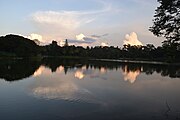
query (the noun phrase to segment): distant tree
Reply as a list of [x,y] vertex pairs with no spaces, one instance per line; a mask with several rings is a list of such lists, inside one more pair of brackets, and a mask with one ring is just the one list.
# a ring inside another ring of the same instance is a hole
[[53,40],[51,44],[46,46],[45,48],[46,50],[45,54],[48,55],[52,56],[56,56],[61,55],[61,50],[59,45],[58,47],[57,41],[55,41]]
[[152,44],[147,44],[146,46],[149,51],[155,50],[155,46]]
[[85,48],[88,50],[90,50],[90,47],[88,46]]
[[161,4],[160,5],[155,11],[155,13],[153,21],[153,26],[149,29],[154,35],[158,36],[167,38],[165,39],[167,40],[163,42],[168,42],[170,44],[176,42],[180,42],[180,0],[159,0],[157,1]]
[[64,46],[70,46],[68,44],[68,40],[66,38]]
[[53,45],[51,46],[58,46],[57,43],[58,42],[53,40],[51,44]]

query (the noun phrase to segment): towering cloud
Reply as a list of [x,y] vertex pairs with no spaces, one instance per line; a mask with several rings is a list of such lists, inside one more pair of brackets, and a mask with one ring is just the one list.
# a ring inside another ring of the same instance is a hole
[[138,39],[138,37],[136,33],[134,32],[133,32],[129,35],[130,34],[126,34],[125,39],[123,44],[137,45],[143,45]]

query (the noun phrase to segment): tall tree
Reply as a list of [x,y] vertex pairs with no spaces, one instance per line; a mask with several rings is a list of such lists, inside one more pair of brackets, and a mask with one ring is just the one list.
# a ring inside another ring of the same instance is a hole
[[66,38],[64,46],[70,46],[68,44],[68,40]]
[[155,11],[155,13],[153,21],[153,25],[149,30],[155,35],[159,37],[165,37],[166,39],[165,43],[169,43],[180,42],[180,0],[159,0],[157,1],[161,4],[160,5]]

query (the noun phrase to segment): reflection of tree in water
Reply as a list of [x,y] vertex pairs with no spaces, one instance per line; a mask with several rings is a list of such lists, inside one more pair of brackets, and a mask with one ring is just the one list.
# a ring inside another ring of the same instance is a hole
[[12,60],[1,60],[0,63],[0,78],[4,79],[8,81],[20,80],[21,79],[26,78],[32,75],[40,65],[40,63],[36,61],[29,60],[25,59],[27,60],[14,60],[10,59]]
[[155,72],[162,75],[163,76],[168,76],[172,78],[180,78],[180,68],[179,66],[171,65],[166,65],[148,64],[144,64],[116,62],[99,61],[83,59],[71,59],[53,58],[45,58],[40,61],[24,60],[1,60],[0,65],[0,78],[2,78],[8,81],[10,81],[22,79],[30,76],[34,74],[40,65],[42,65],[51,69],[51,72],[56,72],[60,67],[63,68],[65,74],[67,74],[68,70],[76,68],[77,69],[82,69],[84,66],[86,70],[91,69],[97,69],[101,72],[105,72],[109,70],[115,70],[122,69],[124,75],[126,80],[132,80],[129,82],[134,82],[137,76],[141,73],[145,73],[146,75],[150,75],[154,73]]
[[162,75],[163,76],[168,76],[172,78],[180,78],[180,66],[178,65],[169,65],[163,64],[165,65],[161,64],[146,64],[130,63],[126,63],[120,62],[122,63],[114,62],[97,61],[90,61],[89,63],[91,67],[91,68],[100,69],[102,67],[106,68],[108,70],[112,70],[116,69],[116,70],[120,68],[121,70],[122,68],[123,72],[127,72],[126,73],[132,72],[137,73],[135,72],[145,73],[146,75],[150,75],[154,73],[155,72]]
[[122,69],[125,73],[125,69],[127,65],[127,72],[130,71],[128,72],[136,71],[140,71],[141,73],[145,73],[146,75],[150,75],[154,73],[155,72],[161,74],[163,76],[168,76],[172,78],[180,78],[180,66],[170,65],[166,65],[150,64],[134,64],[130,63],[132,64],[127,64],[125,67],[123,64]]
[[162,75],[163,76],[168,76],[172,78],[180,78],[180,66],[170,65],[146,65],[142,67],[144,68],[143,72],[150,73],[151,71],[151,75],[153,72],[156,72]]
[[57,69],[61,66],[65,67],[64,68],[64,72],[67,73],[68,69],[68,68],[81,67],[83,66],[84,62],[84,60],[80,59],[69,59],[55,58],[44,58],[42,61],[42,65],[43,65],[51,69],[52,72],[56,72]]

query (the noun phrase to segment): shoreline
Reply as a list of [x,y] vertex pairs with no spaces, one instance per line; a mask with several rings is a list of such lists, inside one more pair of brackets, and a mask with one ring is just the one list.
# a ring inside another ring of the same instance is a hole
[[165,62],[155,61],[141,60],[128,60],[122,59],[124,60],[120,59],[90,59],[88,60],[98,61],[113,62],[125,63],[129,63],[144,64],[150,64],[165,65],[175,65],[180,66],[180,63],[171,63]]
[[112,62],[124,63],[128,63],[143,64],[152,64],[157,65],[155,64],[160,65],[171,65],[180,66],[180,63],[174,62],[176,63],[161,61],[145,60],[139,60],[123,59],[105,59],[89,58],[85,57],[71,56],[41,56],[41,57],[39,56],[37,57],[0,57],[0,60],[7,59],[18,60],[29,59],[38,60],[46,58],[52,59],[53,58],[69,59],[85,59],[89,61],[97,61]]

